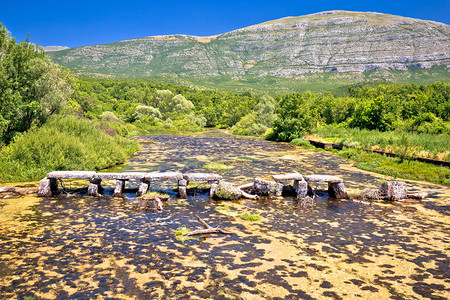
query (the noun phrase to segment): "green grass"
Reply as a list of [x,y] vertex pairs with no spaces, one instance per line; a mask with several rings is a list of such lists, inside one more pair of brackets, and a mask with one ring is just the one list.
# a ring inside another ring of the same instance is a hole
[[404,156],[421,157],[450,161],[450,136],[447,134],[434,134],[394,131],[382,132],[374,130],[363,130],[356,128],[346,128],[329,125],[320,127],[312,130],[312,134],[327,141],[350,147],[363,148],[367,148],[377,150],[382,150]]
[[314,149],[315,147],[309,142],[302,139],[295,139],[290,142],[290,143],[294,145],[299,146],[310,149]]
[[393,158],[373,153],[368,153],[360,149],[348,149],[348,148],[341,151],[335,151],[339,156],[350,159],[356,162],[355,166],[364,170],[378,173],[396,178],[400,178],[407,179],[427,181],[446,185],[450,185],[450,169],[445,167],[432,165],[420,162],[407,160],[402,161],[398,158]]

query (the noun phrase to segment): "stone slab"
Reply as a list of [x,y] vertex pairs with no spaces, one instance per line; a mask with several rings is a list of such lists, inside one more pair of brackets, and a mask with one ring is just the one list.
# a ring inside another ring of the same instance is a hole
[[89,179],[96,175],[96,171],[54,171],[47,174],[47,178],[50,179]]
[[327,175],[311,175],[307,176],[304,176],[304,180],[308,182],[318,182],[337,183],[342,183],[343,181],[343,179],[339,177],[335,176]]
[[178,172],[157,172],[155,173],[146,173],[143,179],[144,180],[151,181],[155,181],[174,180],[182,180],[183,178],[183,174]]
[[182,176],[189,182],[206,181],[218,181],[222,179],[222,176],[217,174],[211,173],[186,173]]
[[103,180],[125,180],[136,179],[140,179],[144,178],[146,174],[149,174],[146,172],[125,172],[121,173],[106,172],[102,173],[96,173],[96,177],[97,177]]
[[273,175],[274,180],[278,182],[281,181],[285,181],[294,180],[303,181],[303,177],[300,173],[296,172],[292,173],[286,174]]

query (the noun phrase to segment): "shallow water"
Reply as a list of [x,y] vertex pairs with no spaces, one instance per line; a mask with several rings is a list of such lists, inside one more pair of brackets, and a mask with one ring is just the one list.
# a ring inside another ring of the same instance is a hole
[[[176,199],[176,182],[153,185],[151,189],[167,192],[172,198],[166,202],[162,212],[154,211],[151,203],[144,210],[130,190],[124,199],[115,199],[110,196],[114,182],[105,182],[105,195],[97,198],[73,195],[42,199],[32,196],[0,199],[0,297],[24,299],[88,299],[92,298],[181,299],[206,298],[229,299],[353,299],[411,299],[418,298],[449,299],[450,275],[449,256],[450,226],[449,187],[408,180],[408,189],[429,190],[431,198],[416,204],[375,202],[369,205],[346,200],[330,200],[325,192],[320,192],[312,207],[306,207],[289,197],[276,199],[246,200],[238,202],[210,201],[207,194],[200,191],[190,194],[187,200]],[[239,183],[251,182],[255,176],[270,179],[270,175],[298,171],[303,174],[328,174],[342,177],[350,193],[356,194],[366,187],[376,187],[384,177],[355,169],[349,162],[329,153],[307,150],[287,144],[248,138],[239,138],[208,132],[198,136],[154,136],[140,137],[144,148],[123,167],[122,171],[157,171],[210,172],[202,167],[213,161],[231,165],[232,169],[214,171],[229,181]],[[233,235],[211,235],[181,242],[174,237],[175,230],[184,225],[192,230],[199,226],[196,213],[210,224],[231,231]],[[260,220],[252,222],[239,217],[243,212],[261,216]],[[131,182],[127,187],[136,187],[138,182]],[[77,186],[81,183],[65,183]]]

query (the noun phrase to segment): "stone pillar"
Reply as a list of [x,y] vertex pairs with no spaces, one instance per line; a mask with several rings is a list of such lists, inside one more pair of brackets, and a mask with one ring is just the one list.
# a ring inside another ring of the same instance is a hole
[[142,180],[138,190],[137,195],[139,197],[145,194],[148,190],[150,185],[150,181]]
[[208,182],[210,185],[210,198],[211,200],[214,196],[217,189],[217,187],[219,183],[219,181],[217,180],[213,181],[208,181]]
[[116,182],[115,188],[114,192],[113,197],[121,197],[123,193],[125,186],[125,184],[126,180],[117,179]]
[[100,191],[101,187],[100,185],[102,180],[100,178],[94,177],[90,179],[90,183],[88,189],[88,196],[98,196]]
[[337,199],[348,199],[348,194],[346,190],[346,188],[343,182],[337,183],[328,182],[328,192],[330,197]]
[[301,199],[307,196],[308,192],[308,185],[306,181],[304,180],[294,180],[293,188],[296,194],[296,198],[299,199]]
[[282,194],[283,188],[283,184],[272,181],[263,180],[255,177],[254,182],[254,187],[256,194],[264,196],[281,196]]
[[179,197],[182,199],[187,199],[187,190],[188,181],[184,179],[180,179],[182,180],[178,180],[178,189]]
[[50,197],[55,193],[57,192],[57,183],[56,179],[51,179],[45,178],[41,180],[40,181],[39,183],[38,196],[43,197]]
[[397,181],[386,181],[388,182],[382,184],[380,190],[381,194],[384,199],[391,200],[397,200],[406,199],[407,197],[407,186],[405,182]]

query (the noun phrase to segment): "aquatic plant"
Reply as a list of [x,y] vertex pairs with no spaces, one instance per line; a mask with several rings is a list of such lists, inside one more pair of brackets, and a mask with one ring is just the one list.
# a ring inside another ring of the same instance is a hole
[[257,221],[261,219],[262,218],[258,215],[256,215],[250,214],[246,212],[241,214],[241,213],[234,211],[232,211],[229,207],[225,206],[224,207],[216,208],[214,210],[224,215],[234,217],[239,217],[244,220],[252,221]]
[[184,225],[180,227],[175,231],[174,235],[176,239],[177,240],[184,244],[185,241],[195,239],[193,240],[197,240],[199,239],[191,236],[185,236],[185,234],[190,232],[190,230]]
[[245,220],[251,221],[253,221],[251,222],[260,220],[261,217],[258,215],[254,215],[246,213],[245,213],[241,215],[241,218]]
[[215,210],[216,211],[222,214],[227,216],[238,217],[241,215],[237,212],[230,210],[230,208],[226,206],[219,208],[216,207]]
[[232,166],[217,162],[211,162],[211,163],[204,165],[203,168],[211,170],[227,170],[233,168]]

